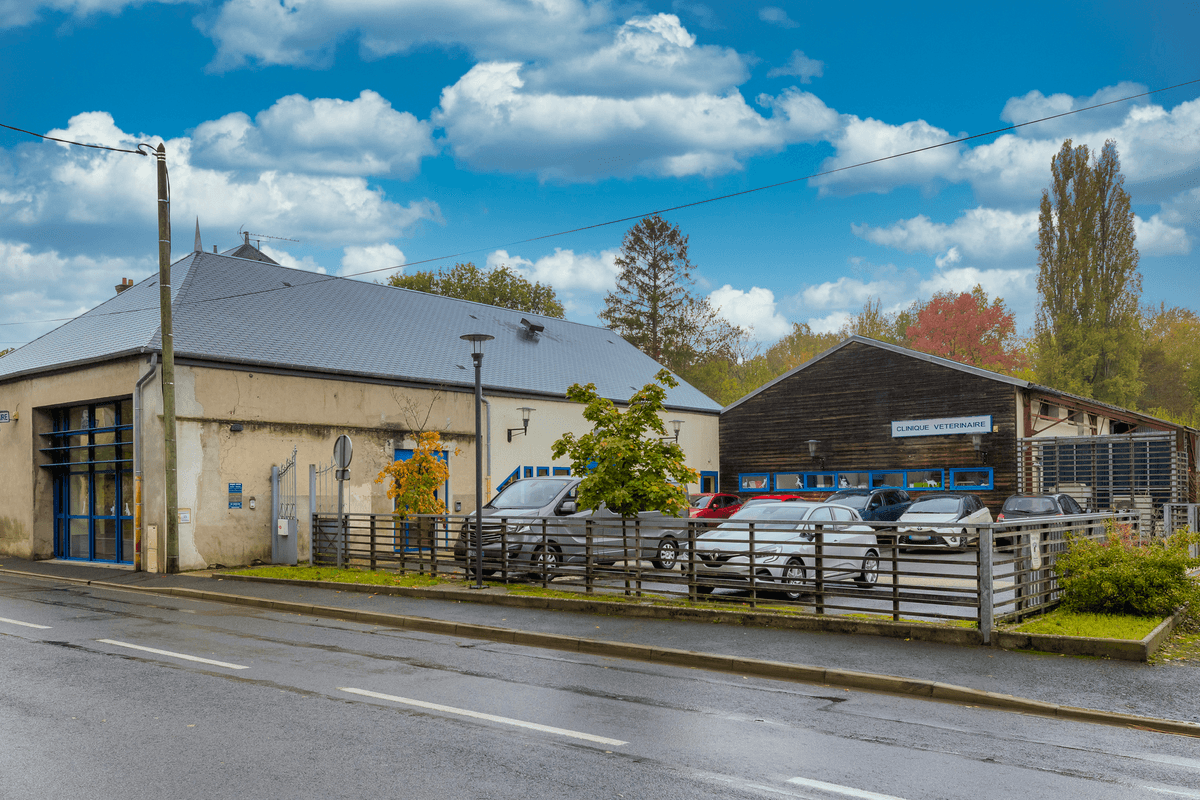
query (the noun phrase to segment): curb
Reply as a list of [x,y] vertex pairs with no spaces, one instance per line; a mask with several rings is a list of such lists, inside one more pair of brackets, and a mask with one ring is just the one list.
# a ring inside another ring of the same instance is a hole
[[1141,640],[1128,640],[1094,637],[1082,637],[1048,634],[1036,634],[1005,631],[996,631],[996,644],[1004,649],[1031,650],[1077,656],[1105,657],[1120,660],[1146,662],[1163,644],[1181,619],[1184,609],[1180,608],[1173,614],[1165,619]]
[[[1072,707],[933,681],[821,667],[547,633],[522,631],[500,627],[268,599],[179,587],[145,587],[0,569],[0,573],[83,584],[100,588],[133,591],[252,607],[282,612],[385,626],[406,630],[614,658],[858,690],[961,704],[1047,717],[1200,738],[1200,724],[1091,709]],[[308,585],[328,582],[304,582]]]

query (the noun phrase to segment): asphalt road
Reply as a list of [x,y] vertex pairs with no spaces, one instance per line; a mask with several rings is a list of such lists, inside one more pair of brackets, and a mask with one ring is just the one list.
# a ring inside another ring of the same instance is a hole
[[1081,798],[1200,797],[1200,743],[1193,739],[929,702],[489,643],[49,581],[1,576],[0,598],[0,796],[7,798],[374,798],[644,797],[657,798]]

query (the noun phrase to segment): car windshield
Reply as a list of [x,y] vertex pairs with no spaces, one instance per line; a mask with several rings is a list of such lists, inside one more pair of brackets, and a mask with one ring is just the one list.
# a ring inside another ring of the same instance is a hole
[[1005,503],[1002,510],[1004,512],[1051,514],[1057,513],[1057,508],[1053,498],[1041,497],[1011,497]]
[[712,495],[696,495],[691,497],[691,508],[706,509],[714,498]]
[[836,494],[830,497],[829,502],[849,507],[860,510],[864,509],[871,495],[861,494]]
[[500,509],[526,509],[541,508],[549,504],[568,482],[564,480],[544,479],[517,480],[496,495],[486,507]]
[[960,499],[955,497],[931,497],[929,498],[923,498],[913,503],[908,509],[908,513],[958,513],[960,505]]
[[814,506],[798,502],[785,503],[781,501],[756,505],[750,508],[743,508],[731,516],[729,522],[722,524],[720,528],[733,527],[746,528],[749,521],[771,521],[775,520],[790,521],[800,521],[806,519],[811,510]]

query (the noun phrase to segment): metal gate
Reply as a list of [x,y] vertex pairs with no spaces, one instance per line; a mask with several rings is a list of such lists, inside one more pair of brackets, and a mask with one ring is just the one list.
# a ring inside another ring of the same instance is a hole
[[1188,496],[1188,465],[1186,453],[1176,451],[1176,435],[1170,431],[1097,436],[1020,438],[1018,442],[1018,491],[1029,494],[1062,492],[1070,495],[1089,511],[1131,511],[1140,514],[1142,531],[1161,530],[1163,504],[1187,502]]
[[310,499],[309,518],[310,523],[309,558],[309,565],[329,565],[338,563],[338,553],[340,545],[339,536],[340,530],[337,517],[337,492],[335,475],[336,465],[332,459],[329,463],[321,465],[309,464]]
[[284,462],[283,466],[272,466],[273,523],[272,530],[272,563],[292,565],[297,564],[297,546],[298,526],[297,505],[298,501],[297,484],[297,449],[294,447],[290,458]]

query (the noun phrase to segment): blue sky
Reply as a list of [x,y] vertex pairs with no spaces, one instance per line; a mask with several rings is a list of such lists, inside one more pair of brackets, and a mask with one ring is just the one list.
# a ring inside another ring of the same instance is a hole
[[[1195,3],[1153,4],[952,4],[705,3],[692,0],[637,3],[496,0],[132,2],[122,0],[0,0],[0,123],[66,138],[123,147],[165,140],[171,169],[175,257],[190,251],[198,216],[206,249],[233,247],[240,229],[296,241],[261,240],[281,264],[347,275],[458,253],[480,265],[504,263],[555,287],[573,320],[592,323],[614,278],[613,257],[630,222],[532,242],[522,240],[798,178],[827,169],[1200,78],[1200,7]],[[1115,138],[1137,218],[1145,303],[1200,307],[1200,83],[911,157],[671,212],[665,216],[688,233],[698,289],[766,345],[800,322],[834,331],[872,295],[894,310],[941,290],[969,290],[976,282],[1006,300],[1023,330],[1032,327],[1036,302],[1036,211],[1052,156],[1066,137],[1096,147]],[[155,187],[150,159],[46,143],[0,130],[0,348],[19,345],[105,300],[124,276],[139,280],[156,270]]]

